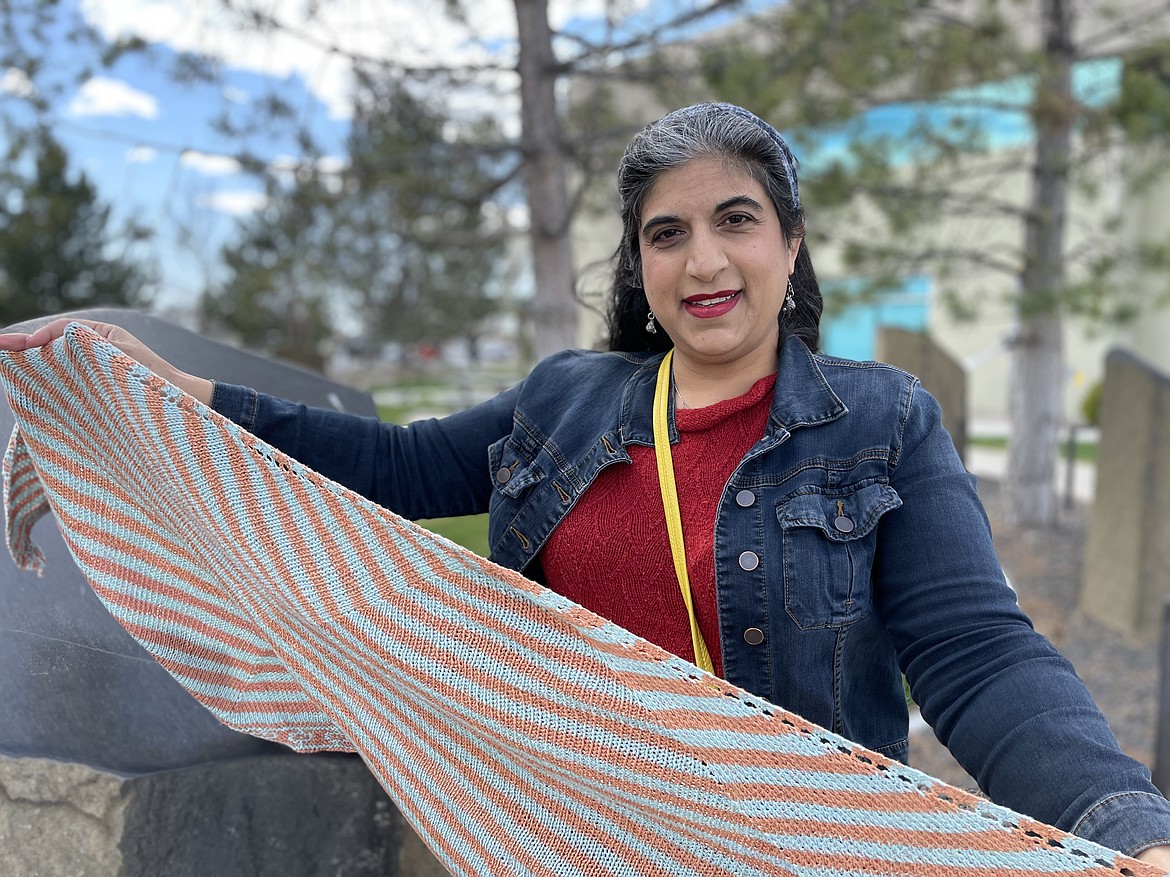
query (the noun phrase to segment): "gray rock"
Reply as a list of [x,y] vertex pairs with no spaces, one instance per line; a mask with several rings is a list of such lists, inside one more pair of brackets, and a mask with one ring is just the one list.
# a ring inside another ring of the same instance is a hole
[[[284,747],[231,731],[199,704],[118,625],[89,588],[51,520],[39,521],[33,536],[46,555],[46,573],[42,578],[17,570],[7,552],[0,549],[0,870],[2,877],[244,877],[332,875],[446,875],[359,759],[352,756],[297,756]],[[132,312],[101,310],[76,315],[121,324],[183,369],[215,379],[247,384],[298,401],[371,415],[376,411],[371,397],[317,375],[211,342],[162,321]],[[0,393],[0,439],[6,439],[14,419]]]
[[0,874],[15,877],[234,877],[392,877],[397,874],[436,877],[447,874],[405,822],[360,760],[350,756],[301,756],[285,753],[215,762],[173,771],[124,776],[79,764],[40,759],[0,757]]

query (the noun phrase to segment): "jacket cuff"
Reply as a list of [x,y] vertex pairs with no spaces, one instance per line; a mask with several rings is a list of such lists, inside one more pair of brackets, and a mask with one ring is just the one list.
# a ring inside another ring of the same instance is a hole
[[1073,834],[1134,857],[1149,848],[1170,843],[1170,803],[1160,794],[1141,791],[1130,791],[1109,796],[1094,804],[1071,829]]
[[211,406],[215,411],[249,431],[253,429],[256,417],[258,402],[258,393],[250,388],[216,381],[213,385]]

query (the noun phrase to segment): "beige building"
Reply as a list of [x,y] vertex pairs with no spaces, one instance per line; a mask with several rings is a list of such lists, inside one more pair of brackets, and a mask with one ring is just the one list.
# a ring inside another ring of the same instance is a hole
[[[957,268],[946,280],[921,270],[907,272],[904,289],[892,291],[890,299],[834,315],[830,306],[822,327],[826,352],[858,358],[873,357],[877,325],[890,321],[904,328],[926,331],[967,370],[972,431],[1007,420],[1010,345],[1014,323],[1013,293],[1016,281],[1011,273],[956,261]],[[1170,173],[1163,174],[1156,184],[1133,185],[1148,160],[1122,143],[1096,156],[1085,170],[1094,187],[1071,187],[1066,242],[1068,281],[1085,280],[1087,265],[1095,254],[1126,251],[1138,244],[1170,244]],[[1146,304],[1138,319],[1124,326],[1070,316],[1065,323],[1065,412],[1069,423],[1080,422],[1083,397],[1102,376],[1106,350],[1119,345],[1170,374],[1170,313],[1166,293],[1170,288],[1170,272],[1139,272],[1125,259],[1111,275],[1112,283],[1138,293],[1131,298]],[[996,147],[986,158],[971,162],[962,182],[977,192],[990,193],[1014,209],[996,217],[953,214],[927,230],[915,230],[943,244],[981,253],[1008,265],[1018,262],[1024,227],[1021,212],[1028,203],[1030,157],[1025,135],[1009,131],[992,137]],[[599,304],[608,279],[606,268],[620,235],[611,179],[609,192],[595,194],[596,211],[583,211],[574,222],[574,246],[584,300]],[[812,254],[827,300],[856,280],[843,267],[833,223],[849,222],[852,229],[872,224],[863,206],[848,214],[819,215],[816,203],[807,203]],[[1075,78],[1092,100],[1104,100],[1120,85],[1121,60],[1105,59],[1082,65]],[[622,96],[632,121],[631,130],[667,110],[631,91]],[[579,341],[586,346],[597,344],[603,332],[596,312],[584,310]],[[975,316],[961,319],[947,301],[952,297],[964,303]],[[807,165],[817,158],[797,154]]]

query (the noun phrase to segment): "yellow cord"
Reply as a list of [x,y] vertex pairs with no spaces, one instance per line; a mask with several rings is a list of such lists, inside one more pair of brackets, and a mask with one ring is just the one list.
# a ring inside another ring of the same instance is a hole
[[668,400],[670,394],[672,351],[668,351],[659,369],[653,405],[653,434],[658,473],[667,527],[675,569],[683,599],[688,613],[696,665],[710,673],[714,673],[713,663],[700,630],[695,613],[687,568],[681,519],[668,434]]

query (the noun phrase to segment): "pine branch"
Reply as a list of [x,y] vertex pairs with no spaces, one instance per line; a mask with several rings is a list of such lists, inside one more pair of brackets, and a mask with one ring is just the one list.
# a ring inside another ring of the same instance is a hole
[[482,73],[515,73],[515,64],[464,64],[456,66],[446,65],[407,65],[379,55],[373,55],[344,48],[334,40],[324,38],[309,30],[280,20],[276,15],[254,8],[236,9],[257,30],[266,32],[275,31],[285,34],[308,46],[332,56],[342,58],[353,64],[385,71],[391,71],[414,78],[425,79],[433,77],[447,76],[456,79]]
[[[941,262],[956,261],[984,268],[1013,277],[1018,275],[1020,269],[1017,261],[998,258],[988,249],[939,246],[926,248],[922,250],[905,250],[893,248],[880,251],[883,258],[894,261],[904,273],[913,273],[905,269],[926,269]],[[1009,248],[999,248],[1008,250],[1008,255],[1016,255],[1015,251]],[[864,252],[865,243],[858,246]]]
[[580,62],[600,58],[605,58],[614,53],[621,53],[651,45],[657,45],[662,38],[671,32],[703,20],[713,14],[742,4],[742,0],[711,0],[713,1],[697,9],[690,10],[656,26],[647,32],[614,42],[591,43],[582,37],[561,32],[555,33],[556,39],[572,41],[583,48],[580,54],[561,65],[561,72],[566,72]]
[[924,201],[936,204],[941,208],[952,208],[952,212],[968,216],[1003,217],[1024,221],[1028,215],[1027,209],[1016,203],[1001,199],[988,195],[960,192],[944,189],[924,189],[919,186],[877,186],[862,189],[861,191],[880,200],[884,198],[894,200],[912,199],[916,201]]
[[1148,42],[1148,29],[1154,25],[1161,25],[1162,36],[1163,40],[1168,36],[1165,25],[1170,9],[1170,3],[1159,3],[1133,17],[1126,18],[1089,36],[1078,39],[1078,59],[1086,59],[1104,57],[1117,57],[1118,51],[1117,47],[1110,48],[1109,44],[1122,38],[1136,35],[1143,38],[1137,42]]

